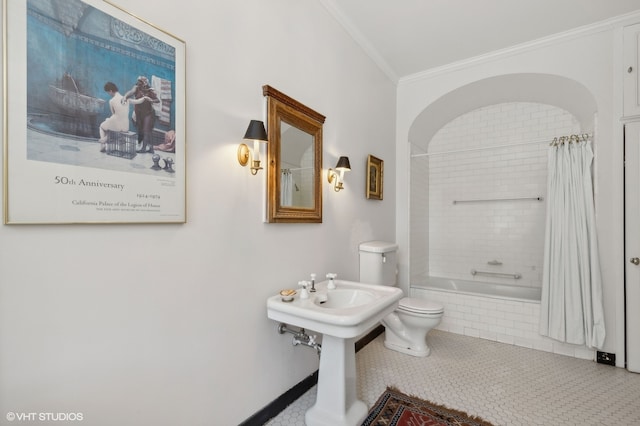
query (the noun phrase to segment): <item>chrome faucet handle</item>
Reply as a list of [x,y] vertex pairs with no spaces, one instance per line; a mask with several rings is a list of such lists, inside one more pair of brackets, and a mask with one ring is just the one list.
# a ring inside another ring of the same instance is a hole
[[309,298],[309,294],[307,288],[307,287],[309,284],[309,282],[307,281],[300,281],[299,280],[298,285],[302,287],[302,289],[300,293],[300,299],[307,299]]
[[334,281],[337,276],[337,274],[335,273],[330,273],[326,274],[326,277],[329,278],[329,282],[327,286],[328,289],[335,289],[336,287],[335,283]]

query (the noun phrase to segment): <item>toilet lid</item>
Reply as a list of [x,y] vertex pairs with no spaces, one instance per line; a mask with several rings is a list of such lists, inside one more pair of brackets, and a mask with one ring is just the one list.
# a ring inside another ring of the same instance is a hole
[[407,297],[400,300],[399,303],[398,308],[405,311],[417,313],[423,313],[436,314],[443,313],[444,307],[437,303],[423,299],[417,298],[409,298]]

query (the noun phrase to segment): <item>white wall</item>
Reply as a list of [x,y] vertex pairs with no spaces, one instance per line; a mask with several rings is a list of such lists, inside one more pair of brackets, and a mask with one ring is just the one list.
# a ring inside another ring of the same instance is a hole
[[[118,0],[117,5],[187,41],[187,225],[124,225],[0,226],[0,425],[8,412],[83,412],[86,425],[229,425],[241,422],[318,368],[318,358],[312,349],[291,346],[291,338],[276,333],[276,323],[266,319],[265,299],[315,272],[321,276],[332,271],[349,280],[358,276],[357,243],[372,239],[395,240],[395,148],[393,144],[396,88],[352,40],[318,2],[293,0],[179,1]],[[250,119],[261,119],[263,112],[262,84],[269,84],[327,116],[324,128],[324,169],[334,167],[339,155],[349,155],[353,171],[346,174],[345,190],[337,194],[324,183],[324,224],[266,224],[262,222],[264,173],[254,176],[237,164],[236,151]],[[365,199],[365,166],[368,153],[385,160],[385,198],[383,202]]]
[[412,144],[410,153],[412,157],[410,161],[410,183],[419,182],[422,184],[412,186],[410,194],[410,230],[411,234],[410,243],[410,273],[411,281],[414,282],[418,279],[429,275],[429,217],[429,157],[424,155],[426,151]]
[[[603,281],[604,306],[607,336],[603,350],[616,353],[618,366],[624,366],[623,270],[623,170],[622,157],[623,147],[621,115],[622,96],[621,83],[623,70],[621,58],[622,39],[620,27],[631,22],[631,17],[625,21],[614,22],[587,30],[581,30],[498,52],[403,79],[398,87],[398,106],[396,128],[397,152],[397,238],[400,245],[406,247],[410,240],[408,216],[400,214],[409,205],[409,172],[399,172],[409,169],[409,131],[416,117],[427,107],[448,93],[471,83],[501,75],[524,73],[541,73],[569,79],[583,86],[592,94],[597,106],[597,138],[595,157],[595,203]],[[401,252],[401,268],[400,279],[404,286],[408,286],[409,274],[408,257],[406,252]]]

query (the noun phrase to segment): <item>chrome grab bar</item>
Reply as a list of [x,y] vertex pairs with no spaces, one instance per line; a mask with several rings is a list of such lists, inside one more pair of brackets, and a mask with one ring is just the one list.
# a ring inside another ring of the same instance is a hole
[[479,199],[457,200],[453,200],[453,204],[464,203],[488,202],[511,201],[518,201],[527,200],[538,201],[542,201],[545,199],[541,196],[536,197],[531,197],[513,198],[491,199]]
[[471,275],[475,276],[476,275],[496,276],[497,277],[510,277],[515,279],[519,279],[522,277],[521,274],[517,273],[514,274],[504,273],[485,271],[478,271],[474,269],[471,270]]

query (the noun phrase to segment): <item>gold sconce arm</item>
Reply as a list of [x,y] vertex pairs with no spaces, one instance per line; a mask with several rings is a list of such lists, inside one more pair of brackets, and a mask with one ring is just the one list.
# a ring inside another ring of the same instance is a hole
[[238,147],[237,154],[237,158],[240,165],[244,167],[251,161],[250,171],[252,175],[256,175],[258,171],[263,169],[260,165],[260,143],[266,143],[268,139],[264,124],[262,121],[252,120],[251,121],[243,139],[245,140],[253,140],[254,144],[253,153],[245,143],[241,143]]
[[351,170],[349,159],[345,156],[340,157],[336,166],[335,170],[330,168],[328,172],[327,178],[329,183],[334,185],[334,191],[338,192],[345,188],[343,184],[344,177],[344,173]]
[[261,162],[260,160],[254,160],[250,148],[245,144],[243,143],[238,146],[237,155],[238,161],[241,166],[246,166],[251,160],[251,165],[250,170],[252,175],[257,175],[258,171],[264,168],[260,166]]

